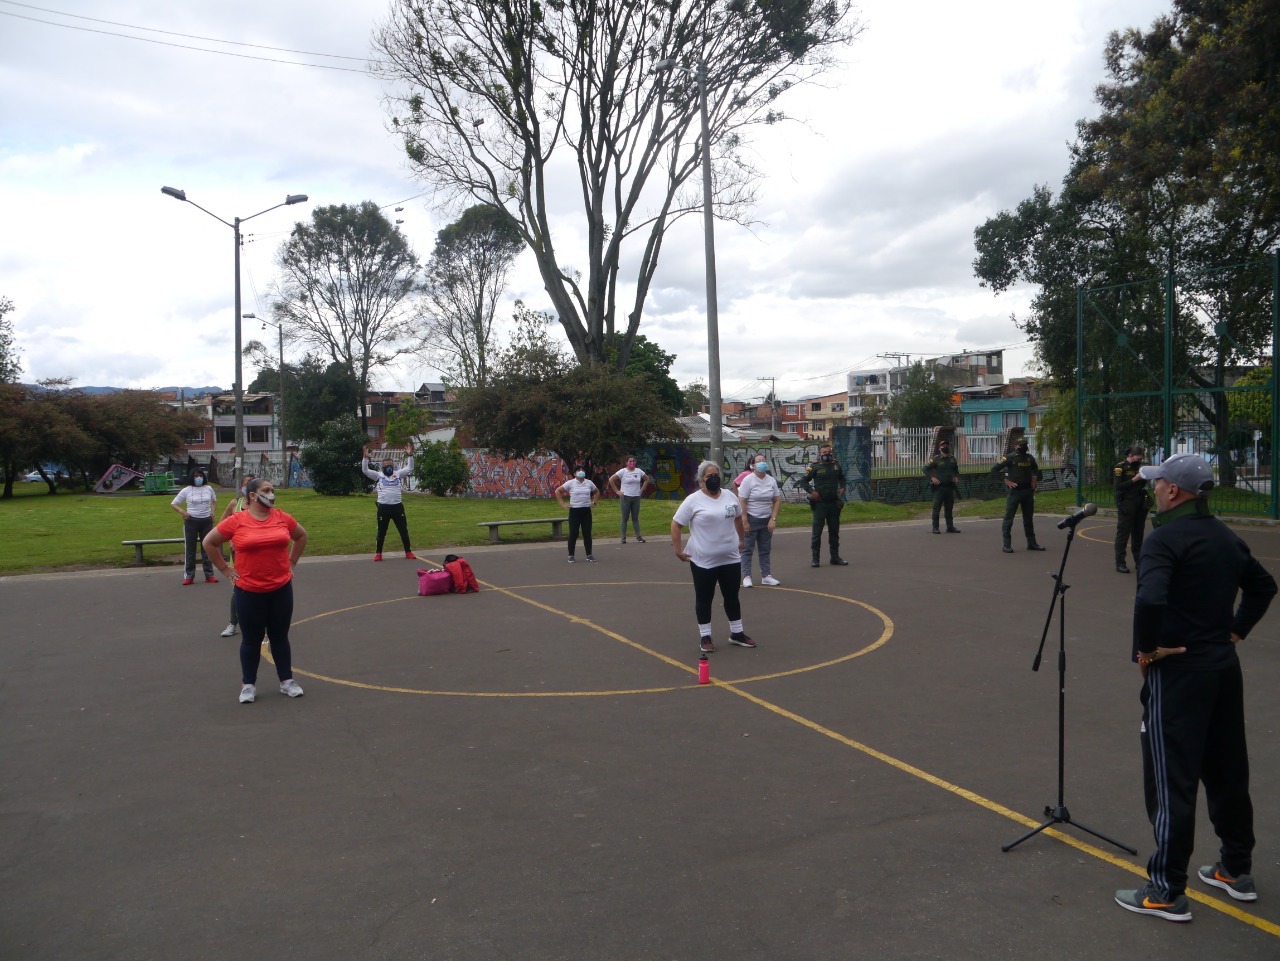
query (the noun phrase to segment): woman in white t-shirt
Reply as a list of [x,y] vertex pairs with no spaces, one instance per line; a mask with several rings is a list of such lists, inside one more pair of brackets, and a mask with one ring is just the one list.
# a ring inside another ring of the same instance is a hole
[[592,510],[600,495],[599,489],[592,481],[588,480],[584,469],[578,468],[573,479],[555,490],[555,496],[561,508],[565,508],[564,493],[569,495],[568,516],[569,525],[568,542],[568,563],[575,563],[575,552],[578,536],[581,531],[588,562],[595,563],[592,548]]
[[207,481],[206,472],[200,468],[194,468],[190,476],[191,483],[180,491],[171,503],[171,508],[183,518],[184,542],[184,587],[194,583],[196,549],[199,544],[206,583],[217,583],[213,565],[203,546],[203,537],[213,528],[213,516],[216,505],[216,494]]
[[[730,622],[730,644],[755,649],[756,643],[745,634],[741,618],[740,591],[740,558],[744,535],[741,504],[733,492],[722,489],[721,467],[711,461],[703,461],[696,472],[700,489],[684,499],[674,515],[671,526],[672,545],[677,558],[689,563],[695,590],[695,610],[699,631],[699,650],[710,654],[716,650],[712,638],[711,609],[717,584],[720,590],[726,615]],[[687,543],[682,549],[682,529],[686,525],[690,532]]]
[[742,587],[751,588],[752,558],[754,550],[758,548],[763,586],[777,586],[781,583],[771,575],[771,542],[781,501],[780,489],[775,479],[769,475],[767,463],[762,459],[757,459],[749,476],[739,482],[738,493],[746,518],[748,528],[741,560]]

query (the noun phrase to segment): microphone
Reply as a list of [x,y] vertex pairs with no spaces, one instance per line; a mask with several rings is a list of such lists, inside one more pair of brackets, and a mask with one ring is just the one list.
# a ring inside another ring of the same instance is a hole
[[1097,511],[1097,506],[1092,503],[1086,503],[1082,508],[1070,516],[1058,523],[1057,528],[1060,530],[1070,528],[1074,529],[1077,524],[1085,518],[1095,515]]

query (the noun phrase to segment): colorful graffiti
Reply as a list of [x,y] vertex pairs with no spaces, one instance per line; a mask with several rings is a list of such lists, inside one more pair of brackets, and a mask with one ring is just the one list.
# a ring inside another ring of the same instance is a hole
[[464,449],[463,453],[467,460],[471,471],[470,489],[465,496],[488,498],[549,498],[554,496],[554,490],[568,478],[559,456],[547,453],[536,454],[529,457],[512,460],[504,460],[480,449]]

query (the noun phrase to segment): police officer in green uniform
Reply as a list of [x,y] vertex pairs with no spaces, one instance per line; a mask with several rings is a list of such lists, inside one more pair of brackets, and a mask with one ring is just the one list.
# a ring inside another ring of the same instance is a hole
[[836,461],[830,444],[822,443],[819,449],[819,462],[810,465],[798,485],[808,496],[812,513],[812,534],[811,539],[812,567],[818,567],[820,563],[821,536],[824,525],[828,527],[828,542],[830,554],[830,564],[838,566],[847,566],[848,562],[839,556],[839,526],[845,491],[845,476],[841,467]]
[[939,443],[936,455],[928,461],[923,470],[933,488],[932,533],[939,534],[939,512],[945,509],[946,529],[948,533],[959,533],[953,522],[953,508],[959,477],[958,461],[950,453],[949,441],[944,440]]
[[1034,506],[1034,494],[1042,474],[1035,459],[1028,451],[1028,441],[1019,438],[1013,451],[1003,457],[993,468],[993,473],[1003,474],[1004,483],[1008,490],[1005,513],[1002,527],[1003,553],[1014,553],[1011,544],[1011,531],[1015,515],[1021,507],[1024,531],[1029,551],[1042,551],[1046,549],[1037,543],[1033,524]]
[[1118,515],[1114,547],[1117,573],[1129,574],[1130,570],[1126,563],[1126,545],[1130,544],[1137,568],[1140,564],[1141,552],[1149,506],[1149,492],[1147,481],[1139,474],[1144,453],[1142,446],[1129,447],[1125,459],[1113,467],[1113,480],[1116,506]]

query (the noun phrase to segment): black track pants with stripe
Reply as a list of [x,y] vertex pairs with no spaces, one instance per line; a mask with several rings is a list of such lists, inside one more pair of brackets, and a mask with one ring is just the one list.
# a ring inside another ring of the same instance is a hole
[[1249,771],[1244,719],[1242,674],[1239,665],[1217,670],[1195,671],[1171,669],[1162,664],[1151,667],[1142,689],[1143,725],[1141,738],[1147,813],[1153,825],[1156,848],[1148,863],[1149,879],[1162,894],[1173,898],[1185,890],[1194,843],[1197,790],[1200,782],[1204,784],[1209,817],[1221,842],[1219,858],[1205,857],[1204,861],[1221,860],[1229,874],[1251,873],[1251,858],[1254,845],[1253,810],[1249,793]]

